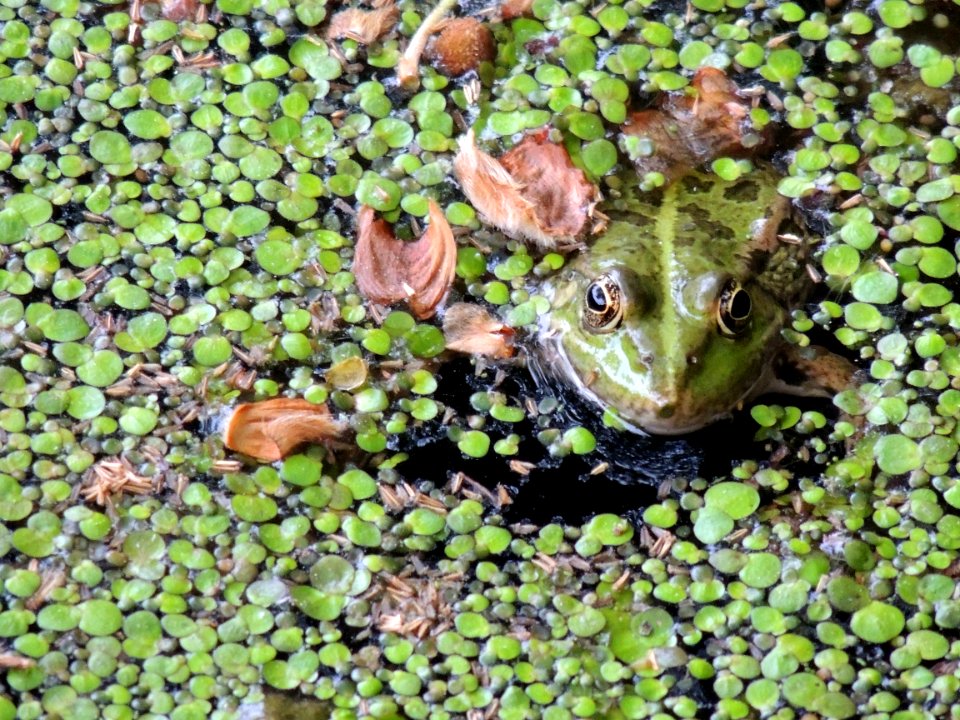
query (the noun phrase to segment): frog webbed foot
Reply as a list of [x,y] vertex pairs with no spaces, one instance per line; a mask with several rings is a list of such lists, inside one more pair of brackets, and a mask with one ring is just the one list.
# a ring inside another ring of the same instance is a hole
[[771,392],[810,397],[831,397],[853,385],[857,368],[849,360],[820,346],[802,348],[795,346],[788,346],[781,352],[775,374],[766,391]]

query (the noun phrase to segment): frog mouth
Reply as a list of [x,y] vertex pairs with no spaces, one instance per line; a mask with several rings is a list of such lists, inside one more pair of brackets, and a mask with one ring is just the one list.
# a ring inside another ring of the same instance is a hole
[[536,384],[541,387],[555,381],[563,385],[565,391],[573,391],[602,410],[612,410],[624,428],[638,435],[679,436],[697,431],[729,415],[751,400],[767,391],[773,376],[772,368],[767,364],[751,385],[736,397],[714,410],[703,410],[683,398],[679,392],[672,397],[663,397],[662,402],[646,399],[640,402],[623,402],[629,399],[626,393],[616,397],[606,397],[598,392],[593,381],[598,375],[584,377],[573,365],[563,347],[562,332],[552,328],[540,332],[538,350],[527,354],[527,364]]

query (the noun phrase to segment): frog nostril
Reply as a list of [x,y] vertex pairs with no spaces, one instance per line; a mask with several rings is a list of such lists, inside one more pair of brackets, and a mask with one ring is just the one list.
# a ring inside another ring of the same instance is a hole
[[671,404],[668,404],[661,407],[659,411],[659,417],[664,419],[668,419],[674,415],[675,411],[675,405]]
[[650,366],[653,362],[654,358],[653,354],[649,353],[646,353],[641,356],[641,360],[644,365]]

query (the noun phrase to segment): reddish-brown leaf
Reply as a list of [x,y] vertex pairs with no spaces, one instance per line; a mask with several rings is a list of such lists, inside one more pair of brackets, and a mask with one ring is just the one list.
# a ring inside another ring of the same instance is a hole
[[193,21],[197,16],[197,12],[199,8],[199,4],[198,0],[161,0],[160,4],[161,8],[161,16],[165,19],[175,22],[187,20]]
[[343,425],[332,418],[326,405],[319,405],[300,398],[276,398],[268,400],[238,405],[228,420],[223,432],[223,439],[226,447],[262,460],[272,462],[284,458],[303,443],[328,441],[341,435],[344,429]]
[[721,71],[715,68],[702,68],[696,73],[688,90],[665,94],[658,108],[633,113],[622,128],[623,134],[647,137],[654,145],[654,153],[637,161],[638,172],[661,172],[670,180],[680,176],[689,169],[721,156],[742,156],[755,152],[758,146],[748,147],[743,143],[746,137],[754,134],[749,116],[750,104],[748,100],[739,96],[737,86]]
[[565,149],[547,140],[546,132],[531,134],[499,161],[478,149],[472,129],[461,138],[459,151],[454,160],[454,172],[466,196],[487,222],[496,226],[511,237],[530,240],[542,248],[551,249],[573,240],[584,231],[599,197],[598,191],[572,163]]
[[474,18],[466,17],[451,20],[445,23],[441,31],[429,48],[428,55],[441,72],[449,76],[457,76],[477,68],[480,62],[493,60],[496,53],[496,44],[492,33],[488,27]]
[[512,343],[514,330],[507,326],[481,306],[473,303],[456,303],[446,310],[443,320],[443,330],[446,348],[458,352],[495,358],[509,358],[515,353]]
[[502,156],[500,161],[514,179],[523,185],[522,193],[536,209],[539,221],[549,234],[561,238],[575,238],[583,232],[599,199],[599,194],[595,185],[588,180],[582,170],[574,166],[567,151],[563,146],[548,140],[546,130],[526,135],[523,141]]
[[417,241],[405,242],[396,238],[388,224],[380,218],[376,218],[372,208],[364,205],[358,214],[358,233],[353,266],[353,272],[359,289],[366,299],[386,305],[406,299],[415,316],[422,319],[432,316],[452,285],[455,272],[457,249],[451,228],[438,205],[431,200],[429,206],[430,225]]
[[375,216],[375,211],[370,206],[362,206],[357,217],[357,239],[352,270],[361,293],[369,300],[382,304],[390,304],[406,298],[408,294],[401,281],[396,278],[404,244],[395,238],[391,229],[387,222]]
[[370,45],[393,28],[399,17],[399,10],[392,1],[372,10],[365,10],[358,8],[348,8],[335,13],[332,17],[325,34],[328,39],[341,38],[350,38],[361,44]]

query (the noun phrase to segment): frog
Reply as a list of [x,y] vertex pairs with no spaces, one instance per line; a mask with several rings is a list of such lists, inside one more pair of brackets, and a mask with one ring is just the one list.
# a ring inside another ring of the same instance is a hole
[[736,180],[726,180],[710,172],[692,170],[657,192],[639,192],[639,182],[624,180],[620,196],[606,203],[607,229],[542,288],[551,305],[540,325],[536,361],[542,371],[558,378],[601,407],[612,412],[627,429],[658,435],[677,435],[696,431],[724,416],[765,391],[790,389],[773,371],[785,344],[780,335],[792,308],[802,301],[813,283],[807,271],[807,257],[815,240],[795,215],[789,200],[776,191],[780,174],[770,165],[761,165]]

